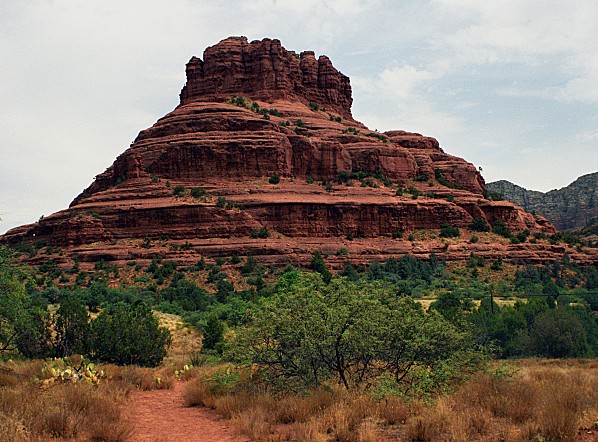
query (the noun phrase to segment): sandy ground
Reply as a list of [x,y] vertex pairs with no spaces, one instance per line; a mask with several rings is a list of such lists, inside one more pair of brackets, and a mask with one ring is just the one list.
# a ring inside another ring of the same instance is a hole
[[184,382],[176,381],[172,390],[159,390],[135,392],[131,398],[130,418],[132,422],[133,434],[130,440],[134,442],[184,442],[243,442],[248,440],[240,435],[226,424],[215,412],[206,408],[196,407],[185,407],[183,399]]

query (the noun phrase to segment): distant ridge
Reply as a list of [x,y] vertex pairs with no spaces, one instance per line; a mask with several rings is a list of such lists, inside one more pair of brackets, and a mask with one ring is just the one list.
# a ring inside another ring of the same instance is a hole
[[544,193],[539,191],[529,190],[505,180],[488,183],[487,187],[490,191],[501,194],[505,199],[523,207],[526,211],[533,212],[546,218],[559,230],[569,230],[585,226],[591,219],[598,216],[598,171],[580,177],[566,187]]

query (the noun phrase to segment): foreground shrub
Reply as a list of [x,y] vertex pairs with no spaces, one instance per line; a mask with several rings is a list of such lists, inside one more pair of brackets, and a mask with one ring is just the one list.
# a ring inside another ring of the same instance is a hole
[[258,366],[258,376],[275,389],[287,390],[317,386],[328,380],[334,380],[348,389],[359,388],[386,374],[396,391],[418,394],[438,390],[476,369],[484,358],[481,352],[475,349],[469,334],[456,328],[436,312],[424,313],[420,304],[407,297],[400,298],[382,283],[353,282],[337,279],[326,285],[319,275],[293,271],[287,273],[279,280],[277,293],[261,310],[255,313],[252,323],[241,333],[233,352]]

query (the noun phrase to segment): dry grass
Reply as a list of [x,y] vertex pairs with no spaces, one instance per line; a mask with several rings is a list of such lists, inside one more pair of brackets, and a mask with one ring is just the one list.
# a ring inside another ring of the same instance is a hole
[[231,423],[235,428],[252,440],[263,440],[270,437],[274,432],[274,428],[267,410],[261,407],[252,407],[252,408],[238,413],[232,416]]
[[15,364],[14,371],[19,383],[6,383],[0,387],[0,441],[47,440],[51,438],[97,440],[118,442],[126,440],[131,432],[121,413],[125,403],[125,395],[111,386],[109,382],[94,386],[85,382],[73,383],[57,383],[46,389],[41,389],[37,376],[30,376],[33,372],[41,375],[38,362]]
[[170,367],[161,367],[154,369],[144,367],[132,366],[119,366],[110,364],[103,367],[105,371],[116,386],[120,386],[125,391],[129,392],[133,389],[138,389],[143,391],[161,389],[172,389],[174,380],[173,375],[174,370]]
[[293,395],[277,397],[261,393],[249,393],[242,390],[215,393],[201,377],[188,384],[188,402],[213,408],[252,440],[344,441],[349,442],[395,440],[420,441],[534,441],[545,440],[576,441],[579,428],[594,429],[594,437],[598,438],[595,426],[598,415],[598,361],[574,360],[562,361],[540,360],[525,360],[513,363],[512,369],[479,374],[453,393],[436,399],[429,403],[397,397],[375,400],[366,394],[348,393],[337,387],[315,389],[305,396]]
[[480,374],[452,395],[436,400],[433,405],[406,419],[405,436],[406,440],[503,440],[507,441],[540,440],[575,441],[580,428],[591,428],[598,415],[598,372],[595,364],[584,361],[546,361],[528,360],[517,363],[519,372],[512,376],[498,376],[487,373]]
[[184,391],[184,401],[186,406],[202,406],[212,408],[214,407],[216,396],[211,391],[210,387],[207,383],[197,379],[195,379],[187,384]]
[[163,365],[173,365],[180,369],[186,364],[189,364],[191,355],[196,354],[201,350],[202,344],[202,337],[200,332],[195,328],[185,324],[180,316],[155,311],[154,315],[158,317],[161,326],[166,328],[170,331],[172,342],[165,359]]
[[21,441],[57,439],[70,439],[113,442],[128,440],[131,432],[128,421],[123,414],[129,393],[135,389],[156,389],[171,388],[173,383],[172,367],[164,367],[153,369],[130,366],[103,365],[95,367],[108,375],[97,385],[92,385],[86,382],[56,382],[48,388],[42,388],[41,380],[50,376],[50,371],[43,369],[50,364],[40,360],[16,362],[0,366],[0,441]]
[[[303,395],[274,395],[254,390],[245,375],[229,365],[195,368],[185,374],[188,379],[184,393],[187,405],[208,407],[215,410],[251,440],[275,441],[279,440],[359,442],[395,440],[420,441],[536,441],[545,440],[576,441],[581,427],[593,432],[593,437],[598,438],[598,361],[578,360],[525,360],[513,363],[514,370],[502,369],[479,374],[452,393],[426,402],[398,397],[375,400],[368,393],[348,392],[338,386],[328,386],[310,391]],[[129,421],[123,416],[128,394],[134,389],[168,388],[171,384],[173,367],[150,369],[135,367],[101,366],[111,376],[96,386],[80,383],[58,383],[47,389],[40,389],[38,380],[44,377],[43,362],[33,361],[26,363],[15,363],[0,371],[0,441],[29,441],[55,439],[122,441],[130,436]]]

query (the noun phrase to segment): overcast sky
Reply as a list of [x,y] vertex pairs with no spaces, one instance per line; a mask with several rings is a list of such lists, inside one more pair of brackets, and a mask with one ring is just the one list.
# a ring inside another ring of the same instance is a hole
[[178,95],[185,81],[184,66],[193,54],[201,58],[204,49],[231,35],[245,35],[249,39],[278,38],[289,51],[311,50],[329,56],[336,67],[352,79],[354,117],[375,130],[405,129],[436,137],[446,151],[481,166],[487,182],[506,179],[530,189],[545,191],[566,186],[580,175],[598,171],[598,2],[594,0],[477,0],[255,0],[247,1],[137,0],[0,0],[0,233],[64,208],[127,148],[140,130],[148,127],[178,104]]

